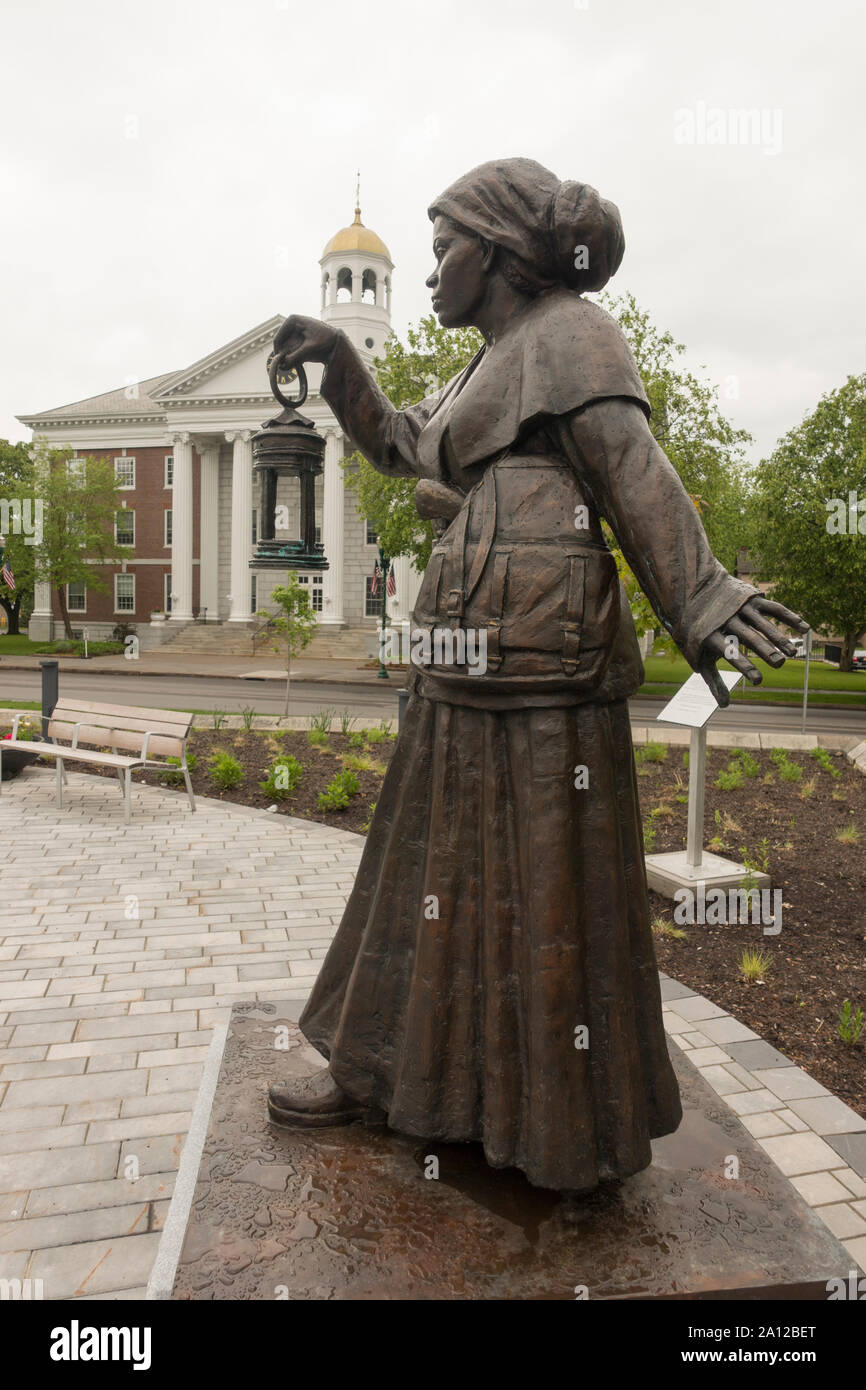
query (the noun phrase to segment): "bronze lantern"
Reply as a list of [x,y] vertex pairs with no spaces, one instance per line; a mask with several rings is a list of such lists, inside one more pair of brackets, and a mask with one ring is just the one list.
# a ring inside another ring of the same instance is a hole
[[[257,544],[250,566],[320,570],[328,569],[323,544],[316,541],[315,502],[315,478],[323,472],[325,441],[317,432],[313,421],[297,413],[307,396],[307,378],[301,365],[291,374],[297,378],[300,395],[293,401],[287,400],[279,387],[290,379],[280,368],[280,357],[272,355],[268,363],[270,385],[275,398],[284,408],[280,415],[266,422],[252,438],[253,469],[260,486],[259,526]],[[300,490],[300,534],[297,538],[283,541],[276,538],[277,488],[280,475],[298,479]]]

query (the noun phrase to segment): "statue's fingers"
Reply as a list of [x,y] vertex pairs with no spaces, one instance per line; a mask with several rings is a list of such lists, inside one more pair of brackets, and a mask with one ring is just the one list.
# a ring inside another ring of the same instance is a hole
[[719,707],[724,708],[728,706],[730,698],[729,693],[712,659],[707,659],[702,662],[698,669],[714,697]]
[[770,623],[762,624],[760,632],[757,627],[757,617],[754,626],[737,616],[728,621],[728,627],[731,632],[771,666],[777,668],[784,664],[783,650],[788,655],[795,654],[792,645]]
[[758,595],[749,602],[759,608],[761,612],[768,614],[789,626],[800,630],[804,632],[809,630],[809,624],[802,617],[783,605],[767,598],[762,595]]

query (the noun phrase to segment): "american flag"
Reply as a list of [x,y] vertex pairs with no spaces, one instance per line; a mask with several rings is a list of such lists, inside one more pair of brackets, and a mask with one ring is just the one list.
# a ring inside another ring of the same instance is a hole
[[379,590],[379,584],[381,576],[381,566],[378,559],[375,564],[370,586],[370,591],[371,597],[377,597]]
[[389,567],[387,582],[387,594],[393,598],[396,594],[396,585],[393,566]]
[[11,566],[7,560],[3,559],[3,552],[4,538],[0,535],[0,560],[2,560],[2,568],[0,568],[0,583],[5,584],[10,590],[15,591],[15,581]]
[[[379,587],[383,576],[383,569],[381,563],[377,560],[374,567],[373,575],[371,580],[370,591],[371,597],[377,597],[380,591]],[[389,564],[386,583],[386,591],[388,596],[393,597],[396,595],[396,585],[393,566]]]

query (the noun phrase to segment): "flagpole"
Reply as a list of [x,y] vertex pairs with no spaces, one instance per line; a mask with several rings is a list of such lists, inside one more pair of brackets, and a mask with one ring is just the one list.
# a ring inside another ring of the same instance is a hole
[[389,679],[389,675],[384,663],[385,643],[385,630],[387,618],[387,577],[390,567],[390,560],[379,546],[379,553],[382,591],[380,625],[380,668],[376,676],[381,679]]

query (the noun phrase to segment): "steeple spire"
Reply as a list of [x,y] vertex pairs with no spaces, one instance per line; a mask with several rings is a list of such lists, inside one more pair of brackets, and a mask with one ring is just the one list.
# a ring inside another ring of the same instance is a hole
[[355,215],[353,225],[363,225],[361,221],[360,196],[360,173],[359,169],[356,173]]

